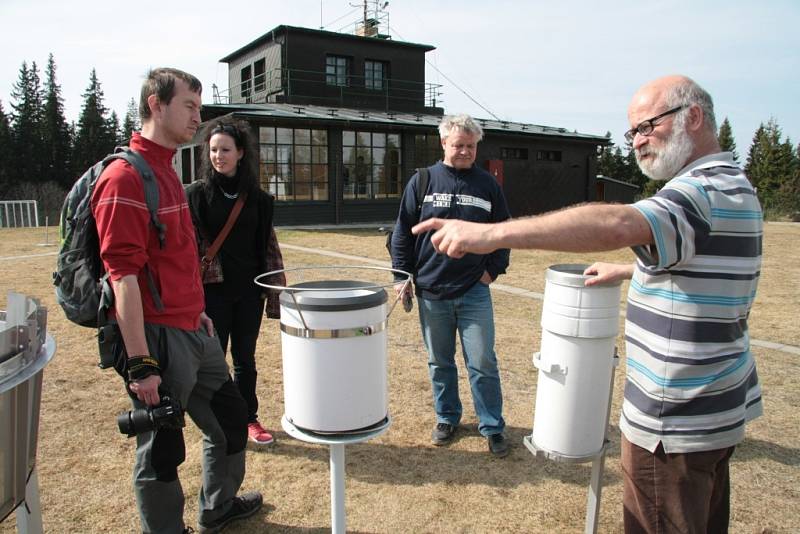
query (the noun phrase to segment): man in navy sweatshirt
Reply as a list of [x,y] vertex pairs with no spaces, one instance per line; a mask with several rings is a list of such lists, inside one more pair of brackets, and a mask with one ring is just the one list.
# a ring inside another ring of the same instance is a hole
[[[412,176],[404,192],[391,243],[392,267],[414,274],[422,335],[429,356],[428,363],[437,422],[432,434],[434,445],[446,445],[453,440],[462,415],[462,407],[458,390],[458,374],[455,362],[456,332],[460,336],[470,383],[479,432],[487,438],[489,449],[496,457],[508,455],[508,441],[504,433],[505,423],[502,414],[502,395],[494,344],[495,333],[492,302],[489,286],[508,267],[510,251],[504,248],[488,254],[468,254],[458,260],[437,254],[430,241],[430,234],[412,235],[411,228],[420,221],[430,218],[459,219],[485,223],[502,221],[511,218],[502,190],[493,176],[475,165],[477,146],[483,135],[481,127],[468,115],[444,116],[438,128],[445,157],[427,170],[430,176],[421,208],[417,206],[419,174]],[[404,285],[398,284],[395,290],[402,291]]]

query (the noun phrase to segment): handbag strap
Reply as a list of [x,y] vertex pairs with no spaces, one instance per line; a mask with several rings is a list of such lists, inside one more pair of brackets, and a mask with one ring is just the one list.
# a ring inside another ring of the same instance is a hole
[[212,261],[218,252],[231,230],[240,213],[247,198],[247,194],[245,193],[239,196],[232,209],[224,226],[213,242],[211,246],[207,249],[206,253],[201,260],[205,265],[210,265]]

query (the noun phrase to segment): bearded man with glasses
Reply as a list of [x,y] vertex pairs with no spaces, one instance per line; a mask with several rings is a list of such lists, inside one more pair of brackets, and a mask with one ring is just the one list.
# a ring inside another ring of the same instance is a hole
[[635,94],[627,111],[631,129],[626,133],[642,171],[654,180],[669,180],[657,194],[630,205],[594,203],[534,217],[492,224],[479,224],[456,220],[428,219],[411,229],[416,234],[435,231],[430,239],[436,251],[457,258],[467,253],[486,254],[500,248],[526,248],[583,253],[633,247],[637,263],[624,265],[597,263],[587,268],[587,286],[630,278],[626,324],[626,384],[621,417],[624,523],[626,533],[727,533],[730,514],[729,461],[736,445],[744,439],[746,422],[762,415],[761,389],[749,343],[747,320],[755,296],[761,265],[763,215],[755,192],[741,168],[719,146],[712,99],[695,81],[683,76],[668,76],[648,83]]

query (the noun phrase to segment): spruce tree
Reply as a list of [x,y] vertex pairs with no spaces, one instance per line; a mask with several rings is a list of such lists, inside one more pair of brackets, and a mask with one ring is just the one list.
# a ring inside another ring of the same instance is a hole
[[645,191],[647,188],[648,184],[652,182],[641,170],[636,159],[635,152],[631,142],[627,142],[626,147],[627,152],[624,157],[624,163],[627,175],[626,181],[638,185],[640,188],[640,192]]
[[777,210],[783,214],[792,214],[800,208],[800,191],[797,186],[797,179],[800,168],[800,163],[791,141],[788,137],[785,142],[781,143],[777,151],[777,166],[780,170],[782,177],[776,193],[775,201]]
[[113,132],[114,138],[114,147],[121,145],[122,132],[119,119],[116,111],[111,111],[111,115],[107,120],[107,127],[110,132]]
[[34,61],[29,69],[24,61],[19,72],[19,77],[12,90],[12,152],[10,162],[10,182],[15,185],[25,182],[37,183],[43,181],[42,163],[44,154],[44,145],[41,138],[42,98],[38,69]]
[[0,101],[0,198],[6,198],[6,195],[12,184],[10,175],[11,171],[11,165],[12,136],[9,118],[3,108],[2,101]]
[[736,145],[734,140],[730,123],[727,117],[725,117],[718,131],[718,140],[722,151],[731,152],[733,156],[734,161],[739,162],[738,154],[736,150]]
[[755,134],[751,145],[745,170],[748,177],[756,188],[760,202],[765,210],[772,211],[784,212],[795,204],[795,199],[791,197],[793,179],[798,165],[791,141],[782,141],[782,132],[775,119],[771,118],[766,125],[761,124]]
[[767,164],[770,145],[765,126],[761,123],[755,133],[749,149],[747,161],[745,167],[745,172],[750,181],[757,192],[762,206],[766,208],[763,193],[767,186],[766,177],[769,173]]
[[[611,178],[615,178],[616,171],[614,159],[614,151],[615,143],[610,143],[606,146],[600,147],[600,151],[597,158],[597,174]],[[610,138],[611,137],[611,133],[607,132],[605,137]]]
[[134,132],[140,131],[141,128],[138,111],[138,106],[133,98],[131,98],[127,105],[126,113],[125,114],[122,125],[122,144],[127,145]]
[[104,95],[99,81],[96,74],[96,70],[92,68],[89,85],[83,95],[84,101],[79,119],[77,124],[73,152],[73,163],[74,173],[77,177],[88,168],[113,150],[116,144],[117,134],[112,127],[112,121],[108,116],[108,111],[103,102]]
[[46,72],[45,93],[41,128],[45,151],[45,158],[42,163],[44,176],[43,181],[51,181],[65,189],[70,187],[75,177],[70,163],[71,153],[71,141],[69,129],[64,115],[63,102],[61,95],[61,89],[56,80],[56,67],[52,52],[49,56]]

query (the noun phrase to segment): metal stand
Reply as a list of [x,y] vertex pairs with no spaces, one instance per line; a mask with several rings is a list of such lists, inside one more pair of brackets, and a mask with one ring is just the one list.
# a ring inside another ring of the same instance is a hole
[[38,485],[38,476],[36,468],[34,467],[26,485],[25,494],[25,502],[16,509],[17,530],[19,534],[43,534],[43,527],[41,509]]
[[546,458],[553,461],[565,463],[584,463],[592,460],[592,470],[587,498],[587,508],[584,534],[596,534],[599,516],[602,487],[602,477],[604,469],[606,452],[610,442],[608,438],[608,426],[613,395],[613,387],[616,369],[619,363],[619,357],[615,350],[614,361],[611,376],[611,384],[605,418],[605,426],[606,430],[603,445],[597,453],[590,455],[578,457],[564,455],[557,452],[539,448],[533,441],[533,435],[523,437],[523,443],[534,456]]
[[284,415],[281,420],[282,427],[291,437],[305,442],[328,445],[330,452],[330,475],[331,529],[332,534],[346,534],[345,485],[345,446],[369,440],[386,432],[391,424],[391,418],[387,416],[386,421],[380,426],[363,433],[353,434],[337,434],[327,435],[312,433],[298,428]]

